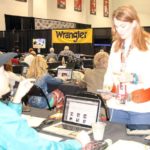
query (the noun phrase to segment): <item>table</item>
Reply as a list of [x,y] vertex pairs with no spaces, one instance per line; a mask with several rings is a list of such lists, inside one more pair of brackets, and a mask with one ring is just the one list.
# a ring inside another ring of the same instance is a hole
[[69,95],[77,95],[82,92],[86,90],[87,89],[82,88],[78,85],[72,82],[68,82],[70,83],[65,83],[60,85],[59,88],[66,96],[66,94]]
[[61,90],[65,95],[77,95],[83,91],[87,90],[85,88],[81,88],[80,86],[71,81],[66,81],[68,82],[65,82],[60,85],[56,87],[51,85],[48,85],[48,92],[51,91],[52,91],[57,88]]
[[[113,123],[107,122],[106,121],[106,125],[107,123],[104,135],[104,139],[111,139],[113,143],[120,139],[127,140],[135,141],[145,144],[149,144],[148,141],[144,140],[144,136],[131,136],[130,134],[130,136],[126,134],[126,129],[124,125],[120,124]],[[27,115],[31,115],[33,116],[46,118],[53,113],[55,112],[43,109],[34,108],[32,107],[30,112],[25,112],[23,113]]]

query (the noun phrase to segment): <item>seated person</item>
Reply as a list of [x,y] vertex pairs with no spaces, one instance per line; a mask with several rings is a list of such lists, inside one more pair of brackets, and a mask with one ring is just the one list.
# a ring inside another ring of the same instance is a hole
[[55,58],[51,57],[50,59],[49,57],[48,63],[56,63],[57,62]]
[[[7,53],[3,54],[0,54],[1,58],[2,56],[5,62],[3,63],[5,63],[2,67],[1,71],[3,72],[3,75],[7,76],[7,80],[2,80],[1,83],[6,88],[2,88],[5,89],[4,92],[4,94],[3,95],[7,93],[9,93],[10,90],[14,90],[15,83],[18,82],[22,81],[24,78],[23,76],[20,76],[12,72],[12,64],[11,59],[17,55],[16,53]],[[9,85],[9,87],[6,86],[8,85],[4,83],[8,83]]]
[[[40,56],[36,56],[28,70],[27,74],[27,78],[32,78],[36,79],[36,81],[35,85],[39,86],[43,91],[47,97],[49,101],[50,107],[54,107],[56,103],[52,93],[48,93],[48,84],[52,86],[56,87],[55,90],[61,83],[62,85],[63,80],[61,79],[55,78],[48,74],[48,69],[47,71],[48,66],[45,59],[44,58]],[[29,105],[34,106],[32,107],[44,108],[48,108],[47,102],[45,98],[46,97],[35,96],[31,96],[28,101]],[[62,96],[63,98],[63,95],[60,91],[60,93]]]
[[[90,140],[88,136],[85,132],[84,133],[80,133],[77,137],[77,141],[76,139],[72,140],[67,140],[62,142],[50,141],[43,138],[39,136],[38,132],[32,128],[29,127],[27,121],[23,118],[20,116],[22,111],[22,107],[21,100],[24,95],[28,92],[33,85],[34,84],[30,82],[35,80],[33,79],[26,79],[22,81],[21,81],[18,88],[16,93],[12,101],[9,101],[8,105],[5,104],[0,101],[0,148],[4,150],[5,149],[20,150],[55,150],[59,149],[64,150],[80,150],[85,147],[88,146],[88,143]],[[3,59],[5,57],[2,57],[7,55],[9,54],[0,55],[0,80],[2,81],[7,81],[7,75],[6,77],[3,71],[3,65],[8,59],[7,60]],[[5,89],[9,85],[5,82],[5,84],[0,83],[0,96],[1,98],[4,93]]]
[[29,50],[29,54],[25,56],[24,60],[22,61],[28,64],[30,66],[32,62],[36,55],[36,53],[32,48],[30,49]]
[[16,64],[16,65],[20,63],[19,56],[15,56],[15,57],[11,59],[12,64]]
[[101,52],[96,53],[94,57],[93,64],[94,62],[94,67],[93,69],[87,68],[84,70],[84,76],[83,80],[79,81],[79,85],[85,88],[86,87],[88,92],[98,93],[97,90],[98,89],[102,89],[103,85],[104,76],[105,74],[108,62],[109,55],[107,55],[109,54],[103,51],[99,51]]
[[75,59],[75,55],[74,52],[69,49],[69,46],[66,46],[65,45],[64,50],[60,51],[58,58],[58,60],[60,56],[68,56],[69,60],[67,61],[71,61]]
[[[19,82],[25,79],[24,77],[13,72],[12,65],[12,63],[10,59],[5,65],[4,63],[4,70],[8,80],[10,89],[10,93],[8,94],[9,98],[11,96],[12,97],[16,91],[16,89],[18,85]],[[6,101],[7,103],[7,97],[8,99],[7,95],[5,99]]]
[[58,60],[57,53],[56,55],[55,50],[52,46],[49,50],[50,53],[47,55],[46,59],[48,63],[51,63],[59,61]]
[[16,82],[19,82],[25,79],[23,76],[13,73],[13,68],[11,60],[10,60],[5,64],[4,65],[4,69],[9,80],[10,87],[13,89],[13,87],[14,87]]
[[84,76],[84,74],[82,72],[78,71],[75,70],[74,72],[73,70],[72,79],[77,82],[74,83],[77,83],[82,80],[83,80]]

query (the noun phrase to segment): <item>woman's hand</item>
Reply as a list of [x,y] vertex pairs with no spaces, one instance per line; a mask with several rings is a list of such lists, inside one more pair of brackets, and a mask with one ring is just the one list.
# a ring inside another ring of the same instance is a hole
[[76,137],[76,139],[80,142],[82,146],[82,150],[85,150],[86,146],[87,148],[88,142],[89,144],[91,140],[87,132],[85,131],[81,131],[81,133],[80,131]]
[[100,93],[100,94],[104,100],[108,100],[113,97],[113,93],[111,92],[113,87],[112,85],[104,85],[103,89],[99,91]]
[[113,94],[109,93],[102,93],[100,94],[101,96],[104,100],[108,100],[112,98],[113,96]]
[[15,95],[13,99],[13,102],[16,103],[20,103],[23,96],[28,93],[29,89],[30,90],[34,83],[32,82],[35,82],[35,79],[26,79],[20,82]]

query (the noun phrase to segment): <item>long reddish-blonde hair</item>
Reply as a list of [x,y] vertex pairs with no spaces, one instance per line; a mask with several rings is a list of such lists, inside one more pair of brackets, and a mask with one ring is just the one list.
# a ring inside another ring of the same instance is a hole
[[138,48],[138,49],[142,51],[146,51],[148,48],[146,42],[147,44],[149,37],[150,39],[150,34],[148,32],[144,31],[144,30],[140,25],[140,21],[136,11],[132,6],[126,5],[128,6],[121,6],[119,7],[115,10],[114,11],[112,15],[112,36],[114,41],[116,41],[115,45],[114,46],[115,51],[117,51],[121,48],[122,48],[123,43],[123,39],[121,39],[121,38],[117,32],[114,24],[114,18],[116,18],[118,20],[127,22],[131,22],[131,23],[135,20],[137,22],[133,32],[132,46],[134,46]]
[[44,58],[40,56],[36,56],[32,62],[31,65],[28,70],[27,74],[27,78],[33,78],[38,79],[48,72],[47,67],[48,69],[48,66],[45,59]]

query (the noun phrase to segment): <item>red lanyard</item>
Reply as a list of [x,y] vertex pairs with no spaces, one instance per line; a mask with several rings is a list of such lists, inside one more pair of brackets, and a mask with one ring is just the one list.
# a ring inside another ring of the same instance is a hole
[[121,69],[119,70],[124,71],[126,66],[125,67],[126,63],[126,60],[128,57],[130,53],[131,49],[131,45],[130,45],[126,55],[125,56],[124,48],[122,49],[121,54],[121,65],[122,63],[121,68]]

